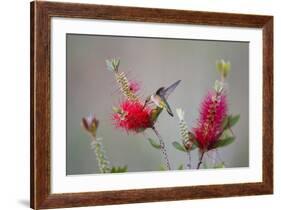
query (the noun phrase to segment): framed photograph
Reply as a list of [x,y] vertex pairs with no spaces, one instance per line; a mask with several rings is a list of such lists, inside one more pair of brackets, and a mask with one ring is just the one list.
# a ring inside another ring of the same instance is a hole
[[31,200],[31,207],[35,209],[57,208],[192,199],[269,194],[273,194],[273,16],[268,16],[144,8],[36,1],[31,3]]

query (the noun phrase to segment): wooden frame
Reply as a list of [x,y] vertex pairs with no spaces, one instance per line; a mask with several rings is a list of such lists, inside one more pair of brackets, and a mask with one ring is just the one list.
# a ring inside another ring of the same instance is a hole
[[[84,4],[45,2],[36,1],[31,3],[31,172],[31,182],[30,191],[31,207],[35,209],[86,206],[94,205],[117,204],[160,201],[223,197],[234,196],[268,194],[273,194],[273,16],[266,16],[190,11],[158,9],[127,7],[107,6]],[[50,131],[51,127],[50,102],[50,21],[52,17],[86,18],[95,19],[120,20],[165,23],[197,24],[204,25],[231,26],[239,27],[262,28],[263,38],[263,177],[262,182],[254,183],[199,186],[143,189],[139,190],[129,190],[98,192],[89,192],[58,194],[51,194],[50,183]]]

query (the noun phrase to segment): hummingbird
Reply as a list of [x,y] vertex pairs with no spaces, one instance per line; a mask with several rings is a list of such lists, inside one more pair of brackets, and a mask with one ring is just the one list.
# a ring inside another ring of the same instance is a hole
[[158,107],[163,109],[164,108],[168,113],[170,115],[173,117],[173,114],[171,109],[167,101],[168,96],[171,94],[181,81],[182,80],[179,80],[177,81],[168,87],[167,88],[163,87],[161,87],[153,94],[147,97],[144,104],[144,108],[148,103],[152,102]]

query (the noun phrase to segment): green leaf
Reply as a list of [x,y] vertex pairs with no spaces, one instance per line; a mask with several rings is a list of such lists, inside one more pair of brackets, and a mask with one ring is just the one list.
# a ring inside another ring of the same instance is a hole
[[110,172],[113,173],[123,173],[128,171],[127,166],[120,166],[116,167],[114,166],[112,167]]
[[162,146],[153,139],[152,138],[148,138],[149,142],[151,145],[152,146],[157,149],[160,149],[161,147]]
[[175,148],[180,151],[185,152],[187,151],[184,146],[179,143],[175,141],[172,143]]
[[229,118],[228,126],[231,127],[233,127],[239,120],[240,119],[240,115],[236,115],[234,116],[230,115]]
[[165,167],[162,163],[160,166],[160,171],[166,171],[167,170],[166,165]]
[[194,138],[193,142],[193,146],[191,150],[193,150],[194,145],[195,146],[194,150],[196,147],[199,147],[199,145],[198,141]]
[[113,173],[115,173],[116,170],[114,166],[112,167],[110,172]]
[[224,147],[234,142],[235,138],[236,137],[227,137],[229,138],[222,139],[217,142],[214,146],[214,148]]
[[108,70],[114,72],[116,72],[117,74],[120,62],[120,59],[112,58],[114,59],[106,60],[106,65]]
[[203,162],[203,167],[204,169],[208,169],[208,166],[206,162]]
[[230,116],[226,116],[223,121],[222,123],[222,127],[223,129],[227,129]]
[[198,146],[197,142],[193,142],[193,144],[190,150],[191,151],[197,148]]
[[216,169],[219,168],[225,168],[224,162],[214,165],[213,169],[214,168]]
[[184,168],[182,163],[178,168],[178,170],[183,170]]
[[240,119],[240,115],[236,115],[232,116],[233,115],[228,115],[228,116],[224,118],[222,125],[223,129],[227,129],[234,126],[239,120]]
[[232,133],[231,133],[230,129],[226,128],[226,130],[225,128],[221,136],[220,135],[220,139],[225,139],[231,137],[232,137]]

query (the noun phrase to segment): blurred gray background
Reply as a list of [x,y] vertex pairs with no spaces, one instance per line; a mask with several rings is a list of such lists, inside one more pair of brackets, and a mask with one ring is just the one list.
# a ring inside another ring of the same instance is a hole
[[[121,58],[120,71],[125,71],[130,79],[135,79],[141,83],[141,96],[144,98],[162,86],[167,86],[179,79],[183,80],[175,91],[170,96],[168,101],[176,117],[172,118],[165,112],[161,113],[157,126],[166,143],[168,153],[172,168],[176,169],[181,164],[186,164],[186,154],[178,151],[170,144],[174,141],[180,141],[178,119],[174,108],[183,108],[185,112],[185,118],[190,128],[195,125],[199,110],[200,103],[207,91],[213,87],[215,80],[219,78],[215,65],[216,60],[221,59],[230,60],[232,67],[228,80],[229,86],[229,113],[241,115],[240,121],[233,129],[236,136],[236,141],[227,147],[219,149],[219,156],[225,163],[226,167],[247,167],[249,159],[249,111],[249,88],[249,52],[248,43],[244,42],[187,40],[171,39],[122,37],[69,34],[67,38],[67,175],[99,173],[94,152],[91,148],[89,135],[82,129],[80,123],[83,116],[94,113],[100,121],[98,136],[102,137],[104,145],[112,165],[128,165],[130,172],[159,170],[162,160],[162,153],[151,146],[143,134],[130,134],[114,128],[111,118],[112,106],[116,106],[121,99],[113,74],[106,69],[105,60],[115,57]],[[192,154],[194,168],[198,160],[197,149]],[[146,136],[156,139],[154,133],[146,130]]]

